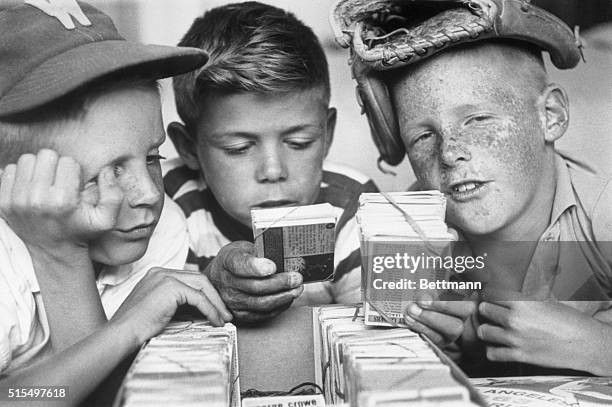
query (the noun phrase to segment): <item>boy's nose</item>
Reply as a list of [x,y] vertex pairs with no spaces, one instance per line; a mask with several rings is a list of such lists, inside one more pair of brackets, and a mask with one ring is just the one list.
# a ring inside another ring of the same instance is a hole
[[125,180],[124,187],[124,192],[128,202],[131,207],[147,206],[155,206],[160,200],[162,196],[161,192],[161,188],[152,178],[148,173],[146,175],[129,177],[131,178]]
[[467,161],[471,160],[471,154],[466,146],[462,142],[458,141],[456,137],[443,137],[439,147],[440,151],[440,156],[442,164],[450,167],[455,166],[458,162],[463,161]]
[[257,177],[259,182],[277,182],[285,180],[287,177],[287,170],[284,159],[281,153],[276,151],[266,151],[258,167]]

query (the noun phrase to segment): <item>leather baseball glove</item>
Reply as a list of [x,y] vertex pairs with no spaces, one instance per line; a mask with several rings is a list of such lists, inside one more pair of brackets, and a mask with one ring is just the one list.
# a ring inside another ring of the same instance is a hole
[[381,79],[384,71],[408,65],[433,55],[445,49],[462,43],[490,39],[503,38],[529,42],[548,52],[554,65],[561,69],[574,68],[582,56],[580,38],[560,19],[525,0],[339,0],[332,9],[331,22],[337,42],[342,46],[351,49],[351,63],[353,75],[357,82],[358,100],[368,118],[373,138],[381,154],[381,159],[391,165],[398,165],[406,154],[399,134],[398,125],[386,85]]

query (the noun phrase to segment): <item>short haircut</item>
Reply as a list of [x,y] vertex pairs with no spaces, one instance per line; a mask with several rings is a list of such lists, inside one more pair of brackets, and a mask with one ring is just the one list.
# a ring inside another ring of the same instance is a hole
[[[514,83],[519,82],[524,89],[539,93],[548,83],[548,76],[543,56],[543,51],[535,45],[524,41],[509,39],[490,39],[488,40],[471,42],[460,44],[442,51],[440,54],[451,52],[459,53],[482,49],[491,52],[495,52],[498,56],[497,58],[507,61],[505,65],[505,70],[508,76],[508,80]],[[407,67],[386,71],[382,73],[381,77],[390,85],[398,81],[408,72],[419,67],[427,62],[430,59],[424,59],[412,65],[408,65]],[[435,54],[432,58],[436,58]]]
[[159,87],[157,81],[135,77],[109,77],[86,85],[44,106],[13,116],[0,118],[0,168],[15,162],[21,155],[29,153],[33,154],[44,148],[55,149],[57,138],[50,136],[56,128],[68,122],[81,120],[87,113],[93,102],[103,95],[120,89],[150,89],[159,92]]
[[497,43],[500,51],[509,63],[506,65],[509,77],[520,79],[524,81],[525,86],[531,89],[539,94],[549,83],[548,75],[545,64],[542,50],[537,46],[528,42],[508,39],[502,39],[492,43]]
[[292,14],[284,10],[257,2],[251,1],[213,8],[195,20],[190,28],[178,45],[201,48],[210,54],[210,60],[204,67],[173,79],[176,103],[178,114],[188,128],[196,125],[199,118],[198,104],[200,95],[210,92],[228,93],[247,92],[267,93],[299,91],[321,86],[325,92],[325,97],[329,100],[330,88],[328,66],[324,52],[319,41],[311,29],[305,25]]

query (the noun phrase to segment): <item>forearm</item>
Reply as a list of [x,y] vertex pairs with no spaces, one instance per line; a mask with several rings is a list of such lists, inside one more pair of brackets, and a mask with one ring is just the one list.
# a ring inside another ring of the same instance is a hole
[[47,319],[49,323],[53,353],[60,352],[92,333],[106,322],[106,317],[97,291],[92,263],[89,259],[87,251],[64,254],[51,254],[38,250],[30,250],[34,268],[40,288]]
[[[28,386],[62,386],[68,389],[66,398],[57,400],[57,406],[71,406],[78,405],[123,359],[138,349],[140,344],[136,338],[131,335],[129,327],[109,322],[102,328],[82,340],[59,353],[39,363],[31,365],[25,369],[14,372],[9,376],[0,380],[0,388],[22,388]],[[33,401],[27,405],[49,405],[49,401],[41,401],[37,404]],[[22,401],[16,403],[16,405],[23,405]]]

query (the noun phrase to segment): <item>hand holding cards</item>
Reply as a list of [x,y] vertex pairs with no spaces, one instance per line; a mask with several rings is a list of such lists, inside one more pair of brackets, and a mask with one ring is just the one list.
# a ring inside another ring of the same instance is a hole
[[271,260],[276,264],[277,272],[298,272],[302,274],[304,283],[329,280],[333,278],[334,266],[335,230],[337,218],[336,211],[332,205],[326,203],[314,205],[259,209],[251,209],[252,224],[257,257],[265,257]]

